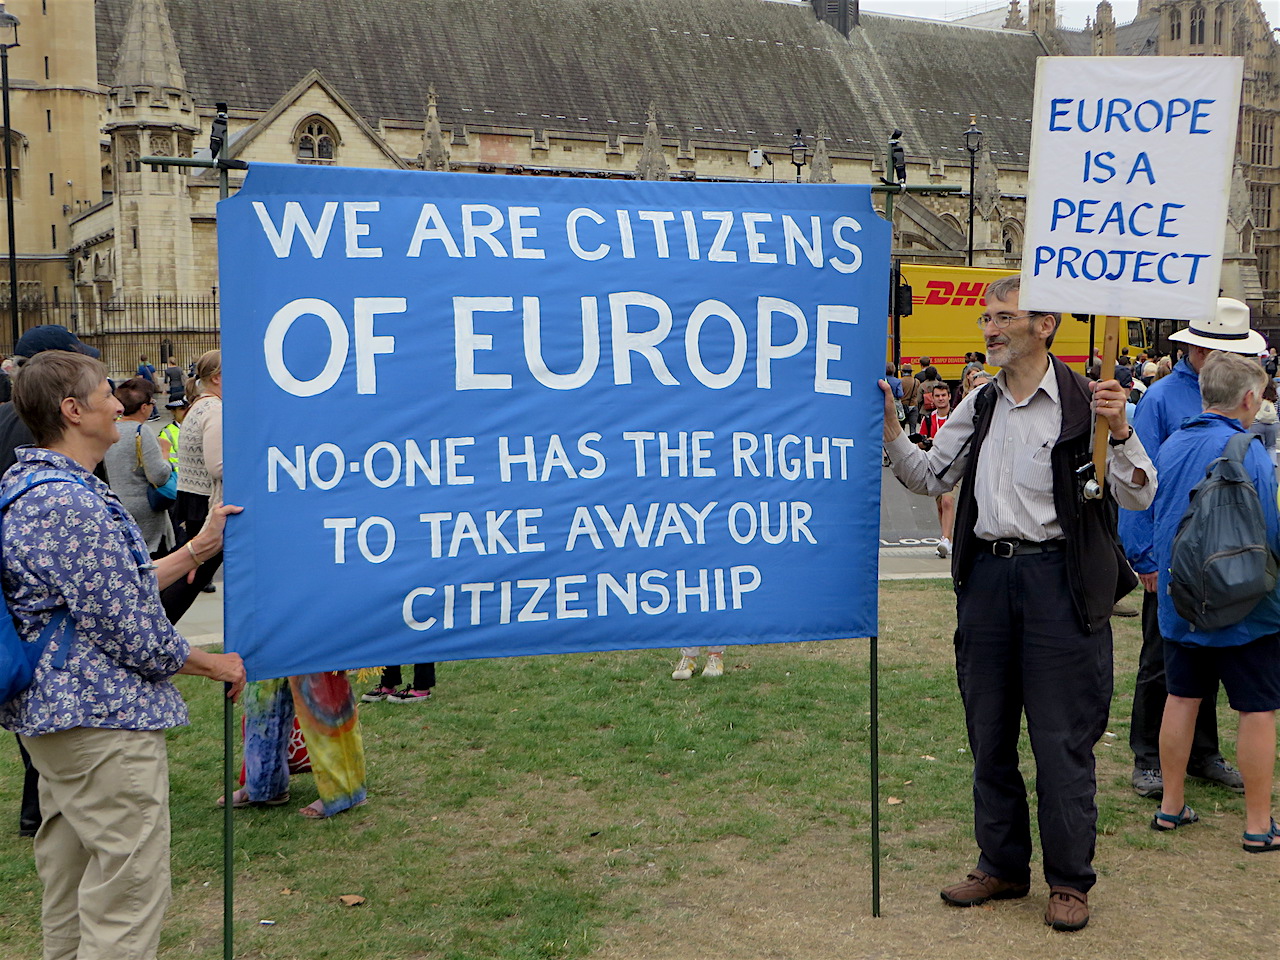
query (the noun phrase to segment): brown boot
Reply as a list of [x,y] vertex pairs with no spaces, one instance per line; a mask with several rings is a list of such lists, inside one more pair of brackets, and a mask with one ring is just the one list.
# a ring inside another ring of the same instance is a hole
[[1027,896],[1029,889],[1029,883],[1014,883],[995,877],[975,868],[962,883],[943,889],[940,893],[942,900],[950,905],[960,907],[968,907],[980,905],[990,900],[1016,899]]
[[1086,893],[1066,886],[1051,886],[1049,902],[1045,914],[1045,923],[1057,931],[1071,932],[1083,929],[1089,923],[1089,911]]

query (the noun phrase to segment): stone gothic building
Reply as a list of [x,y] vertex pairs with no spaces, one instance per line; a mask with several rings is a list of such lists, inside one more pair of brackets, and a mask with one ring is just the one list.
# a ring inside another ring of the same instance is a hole
[[858,12],[857,0],[133,0],[10,0],[7,8],[21,19],[21,46],[11,51],[20,295],[27,323],[39,322],[50,304],[74,305],[75,322],[86,335],[109,331],[121,303],[217,298],[216,175],[207,170],[143,164],[146,155],[188,157],[207,144],[217,101],[229,103],[228,154],[241,160],[550,176],[740,180],[779,190],[797,178],[790,149],[798,128],[809,154],[798,175],[812,182],[879,183],[890,134],[900,129],[911,183],[961,187],[962,194],[898,197],[894,251],[907,259],[960,264],[966,257],[969,161],[963,137],[973,113],[984,138],[975,159],[975,264],[1019,266],[1035,62],[1044,55],[1237,55],[1245,58],[1245,84],[1223,280],[1226,292],[1246,298],[1260,317],[1280,318],[1280,160],[1274,147],[1280,102],[1280,50],[1258,0],[1143,0],[1134,22],[1118,25],[1104,0],[1086,31],[1058,30],[1054,0],[1013,0],[994,12],[956,24]]

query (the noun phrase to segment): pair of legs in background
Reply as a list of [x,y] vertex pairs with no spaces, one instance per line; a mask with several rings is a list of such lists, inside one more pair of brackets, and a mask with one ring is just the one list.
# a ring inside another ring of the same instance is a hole
[[1172,830],[1199,820],[1194,811],[1185,802],[1184,787],[1199,710],[1222,682],[1233,709],[1239,713],[1237,756],[1243,778],[1246,821],[1241,845],[1247,853],[1280,852],[1280,830],[1270,811],[1276,748],[1275,712],[1280,706],[1280,634],[1272,634],[1238,646],[1208,647],[1169,642],[1165,646],[1168,692],[1160,734],[1160,756],[1163,775],[1163,794],[1161,808],[1150,822],[1155,830]]
[[[1164,642],[1158,623],[1158,594],[1144,590],[1142,608],[1142,642],[1133,700],[1130,734],[1130,746],[1134,756],[1133,787],[1138,796],[1159,801],[1163,792],[1160,737],[1167,695]],[[1227,762],[1220,751],[1217,715],[1217,683],[1215,679],[1212,691],[1205,694],[1198,707],[1188,761],[1187,773],[1191,776],[1242,794],[1245,786],[1239,772]]]
[[400,664],[385,667],[377,685],[361,696],[361,701],[369,703],[385,701],[398,704],[427,702],[431,696],[431,692],[436,684],[435,662],[413,664],[413,683],[402,690],[398,690],[402,682],[402,672]]
[[295,714],[305,740],[319,799],[298,812],[312,819],[325,818],[365,802],[366,795],[364,751],[354,695],[345,673],[319,673],[247,683],[241,699],[245,718],[244,750],[245,760],[245,787],[233,796],[236,806],[249,804],[282,805],[290,800],[288,752]]
[[935,497],[935,502],[940,528],[940,537],[936,552],[938,557],[944,559],[949,558],[952,548],[951,538],[953,534],[956,508],[955,503],[955,490]]

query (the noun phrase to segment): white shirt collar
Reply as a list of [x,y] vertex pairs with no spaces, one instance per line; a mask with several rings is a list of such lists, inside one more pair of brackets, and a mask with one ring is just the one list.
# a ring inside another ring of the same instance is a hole
[[1038,392],[1043,391],[1055,405],[1059,401],[1060,397],[1055,367],[1051,356],[1046,371],[1036,389],[1021,404],[1015,401],[1007,386],[1005,372],[1003,368],[998,372],[994,381],[1002,395],[1007,399],[1011,406],[1015,407],[1024,405],[1032,400]]

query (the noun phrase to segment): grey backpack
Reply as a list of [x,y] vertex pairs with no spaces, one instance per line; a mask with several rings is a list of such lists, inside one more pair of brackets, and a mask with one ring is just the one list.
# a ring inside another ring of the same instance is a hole
[[1191,624],[1193,630],[1217,630],[1240,622],[1276,587],[1277,562],[1266,542],[1266,523],[1260,500],[1242,460],[1254,436],[1242,432],[1231,437],[1222,453],[1209,464],[1205,477],[1191,490],[1189,506],[1179,524],[1172,546],[1170,593],[1177,613]]

